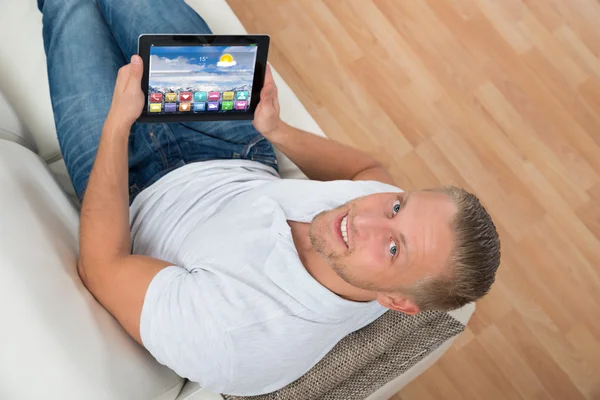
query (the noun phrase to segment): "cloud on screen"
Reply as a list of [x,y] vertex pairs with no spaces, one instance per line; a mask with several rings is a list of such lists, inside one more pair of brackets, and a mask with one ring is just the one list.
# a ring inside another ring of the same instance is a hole
[[252,74],[235,74],[227,75],[204,73],[199,74],[187,75],[180,75],[164,77],[151,77],[149,84],[154,87],[183,87],[201,84],[208,85],[213,85],[218,87],[225,86],[232,86],[251,85],[253,80]]
[[254,46],[229,46],[231,47],[227,47],[222,51],[223,55],[225,53],[256,53],[258,47]]
[[191,70],[199,71],[204,69],[205,65],[201,65],[190,62],[190,59],[185,57],[180,56],[176,58],[172,59],[167,57],[160,57],[153,54],[150,58],[150,64],[151,72],[166,71]]

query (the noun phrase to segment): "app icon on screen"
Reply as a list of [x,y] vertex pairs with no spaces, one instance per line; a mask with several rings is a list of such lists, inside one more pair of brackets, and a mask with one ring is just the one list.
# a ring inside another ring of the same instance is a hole
[[194,105],[194,112],[203,111],[205,110],[205,102],[195,102]]
[[151,93],[150,96],[150,101],[154,103],[161,102],[162,102],[162,93]]
[[149,109],[150,107],[150,112],[161,112],[162,108],[162,103],[150,103]]
[[194,102],[203,102],[207,100],[207,93],[205,92],[194,92]]
[[166,93],[165,96],[165,101],[168,102],[176,102],[177,100],[177,93]]
[[176,112],[176,103],[165,103],[165,112]]
[[236,100],[248,100],[248,91],[239,91],[237,92],[236,93]]
[[223,92],[223,100],[234,100],[234,92],[230,91],[228,92]]
[[191,103],[187,102],[183,103],[180,103],[179,106],[179,111],[182,112],[186,112],[190,111],[191,107]]
[[219,103],[217,102],[208,102],[207,105],[207,110],[210,111],[218,111],[219,105]]
[[188,102],[192,101],[192,93],[190,92],[180,92],[179,98],[180,96],[180,102]]
[[248,102],[246,101],[236,101],[235,104],[235,109],[238,110],[244,110],[247,108]]
[[220,98],[220,92],[209,92],[208,95],[208,100],[211,101],[218,101]]
[[221,110],[225,111],[228,110],[232,110],[233,108],[233,101],[223,101],[221,104]]

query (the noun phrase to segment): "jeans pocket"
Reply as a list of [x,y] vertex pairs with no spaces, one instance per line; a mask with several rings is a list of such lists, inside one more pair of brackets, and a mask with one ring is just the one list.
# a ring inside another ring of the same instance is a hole
[[246,158],[251,160],[256,161],[273,168],[279,173],[278,165],[278,161],[273,147],[271,143],[266,140],[267,139],[261,138],[264,140],[260,140],[255,143],[250,150]]

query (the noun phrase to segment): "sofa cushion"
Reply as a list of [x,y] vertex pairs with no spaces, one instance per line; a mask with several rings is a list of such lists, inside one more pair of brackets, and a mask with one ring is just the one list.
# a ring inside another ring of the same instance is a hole
[[69,399],[103,400],[138,399],[171,400],[176,398],[185,381],[169,369],[157,363],[149,353],[126,334],[116,320],[102,308],[82,284],[76,270],[76,259],[78,251],[78,215],[50,174],[46,166],[36,154],[15,143],[0,139],[0,314],[3,318],[0,335],[0,398],[5,399]]
[[8,101],[0,90],[0,139],[9,140],[17,143],[28,148],[33,151],[36,151],[35,141],[33,139],[21,122],[8,102]]
[[45,55],[42,37],[42,15],[37,8],[37,2],[33,1],[9,0],[0,1],[0,37],[6,38],[0,42],[0,90],[9,102],[25,128],[32,136],[36,143],[39,154],[45,160],[53,158],[60,154],[55,128],[49,92]]

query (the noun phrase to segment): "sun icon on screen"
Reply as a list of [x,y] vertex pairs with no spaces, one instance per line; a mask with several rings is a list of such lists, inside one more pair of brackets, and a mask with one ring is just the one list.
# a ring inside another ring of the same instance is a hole
[[236,62],[231,55],[226,53],[221,56],[219,61],[216,66],[223,67],[227,67],[234,66],[237,64]]

